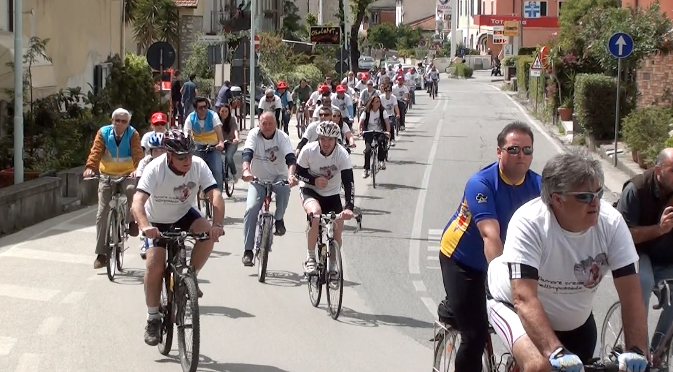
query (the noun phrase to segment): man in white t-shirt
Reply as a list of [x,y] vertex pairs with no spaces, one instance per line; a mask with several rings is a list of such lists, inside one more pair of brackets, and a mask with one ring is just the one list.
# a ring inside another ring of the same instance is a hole
[[338,85],[336,88],[336,94],[333,94],[331,98],[331,103],[339,109],[345,122],[350,126],[352,122],[354,106],[353,101],[350,95],[346,94],[346,86],[342,85]]
[[332,94],[328,92],[327,93],[323,93],[321,97],[320,98],[320,104],[316,109],[313,114],[312,119],[314,122],[322,120],[324,120],[320,118],[320,110],[323,108],[330,108],[330,110],[335,110],[335,109],[340,111],[339,107],[332,104]]
[[[286,230],[283,218],[289,201],[291,187],[298,183],[294,176],[296,164],[296,157],[287,134],[277,129],[277,124],[272,113],[266,112],[260,116],[260,125],[249,132],[243,149],[242,180],[249,182],[256,178],[264,182],[276,182],[286,179],[290,185],[286,186],[274,185],[274,191],[276,195],[275,226],[275,235],[281,236],[285,234]],[[253,266],[253,251],[259,211],[261,210],[266,192],[265,187],[251,182],[249,186],[243,225],[244,241],[244,254],[241,260],[245,266]]]
[[604,175],[599,161],[583,150],[574,150],[549,159],[542,172],[541,197],[532,200],[518,209],[510,220],[502,254],[491,262],[488,269],[488,286],[491,298],[487,301],[489,320],[523,371],[549,369],[579,372],[593,356],[596,344],[597,329],[592,312],[593,298],[604,276],[611,273],[620,299],[625,339],[625,351],[618,357],[621,371],[643,372],[646,366],[647,334],[646,312],[640,291],[640,285],[636,267],[638,256],[628,228],[620,213],[607,202],[602,200]]
[[388,118],[390,123],[390,139],[391,141],[390,146],[393,147],[395,146],[395,132],[394,128],[400,120],[401,115],[397,97],[392,94],[392,87],[388,85],[384,89],[384,94],[380,97],[382,106],[389,116]]
[[[314,142],[318,140],[318,130],[319,124],[323,121],[329,121],[333,118],[335,114],[339,114],[340,110],[331,110],[328,107],[320,108],[319,114],[321,118],[321,122],[314,122],[308,125],[301,140],[296,147],[295,153],[298,157],[300,151],[306,144]],[[349,147],[356,147],[355,140],[349,127],[346,123],[342,123],[340,130],[341,130],[341,136],[337,139],[339,143],[343,145],[347,142]]]
[[[309,216],[318,216],[323,213],[328,213],[332,212],[341,214],[341,219],[337,220],[334,236],[337,243],[342,246],[341,233],[343,229],[343,220],[348,220],[353,217],[354,199],[354,178],[351,162],[348,154],[342,146],[337,146],[337,139],[341,134],[341,129],[334,123],[330,121],[321,121],[317,128],[318,140],[304,147],[300,153],[297,163],[297,177],[306,184],[301,189],[300,193],[304,209]],[[320,220],[313,217],[310,222],[310,228],[307,234],[307,260],[304,265],[304,270],[307,275],[316,275],[316,258],[315,249],[318,237]],[[345,190],[346,205],[342,206],[340,193],[342,182]]]
[[269,112],[273,114],[278,123],[281,123],[281,115],[283,107],[281,98],[274,94],[274,89],[267,89],[265,92],[265,96],[260,99],[257,111],[258,115],[260,115],[264,112]]
[[404,132],[405,128],[405,117],[410,96],[409,89],[406,85],[403,77],[399,77],[396,84],[392,88],[392,94],[397,97],[399,112],[399,130]]
[[[198,274],[205,264],[213,248],[215,242],[223,235],[224,201],[215,181],[205,162],[194,154],[194,141],[180,130],[171,130],[164,136],[164,143],[167,153],[158,157],[148,164],[139,180],[133,200],[132,210],[141,231],[150,241],[146,254],[146,271],[144,276],[146,305],[148,309],[147,322],[144,338],[146,343],[151,346],[157,345],[161,338],[162,315],[159,311],[161,289],[166,261],[165,241],[159,238],[161,233],[175,228],[196,233],[209,232],[210,240],[196,242],[191,255],[190,263]],[[212,226],[194,207],[200,187],[213,204],[213,222]],[[203,293],[197,288],[200,297]]]

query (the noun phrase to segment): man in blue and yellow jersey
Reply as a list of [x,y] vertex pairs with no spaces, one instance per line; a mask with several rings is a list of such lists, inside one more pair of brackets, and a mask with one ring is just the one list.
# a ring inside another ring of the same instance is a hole
[[540,195],[540,175],[530,170],[533,154],[533,133],[529,126],[521,122],[514,122],[505,126],[497,138],[497,161],[483,168],[469,178],[459,207],[445,228],[442,236],[439,256],[446,298],[438,307],[439,319],[447,323],[450,318],[461,334],[462,340],[455,359],[455,370],[463,372],[480,372],[482,368],[482,356],[488,335],[488,320],[486,308],[486,278],[488,263],[501,254],[510,218],[519,207]]
[[[128,201],[132,200],[135,189],[134,173],[144,154],[141,146],[140,135],[130,123],[131,115],[127,110],[120,108],[114,111],[111,119],[112,123],[101,128],[97,133],[87,159],[83,176],[87,178],[93,176],[97,171],[102,176],[99,181],[98,194],[98,208],[96,220],[97,242],[95,252],[97,256],[94,262],[94,269],[99,269],[106,265],[108,249],[105,245],[109,208],[109,204],[112,197],[114,184],[110,184],[110,177],[130,176],[118,186],[125,191]],[[127,219],[129,236],[138,236],[138,229],[127,208]],[[129,202],[126,207],[131,207]]]
[[[188,136],[192,135],[196,146],[197,154],[206,162],[214,177],[220,191],[223,187],[223,175],[222,170],[223,166],[222,153],[224,146],[224,138],[222,130],[222,123],[218,115],[215,111],[208,109],[208,100],[204,97],[197,97],[194,103],[194,107],[196,111],[187,116],[184,125],[184,133]],[[200,150],[204,149],[209,145],[215,146],[216,151],[205,152]]]

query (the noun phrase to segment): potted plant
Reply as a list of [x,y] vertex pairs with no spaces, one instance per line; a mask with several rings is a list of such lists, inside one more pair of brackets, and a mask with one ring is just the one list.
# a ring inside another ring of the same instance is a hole
[[647,168],[656,156],[658,152],[665,147],[665,143],[669,136],[671,117],[667,109],[659,107],[651,106],[649,107],[637,108],[624,118],[622,124],[622,134],[624,141],[632,153],[632,158],[637,161],[641,168]]
[[558,113],[561,121],[570,121],[572,120],[573,108],[573,100],[572,96],[567,96],[563,101],[561,105],[558,109]]

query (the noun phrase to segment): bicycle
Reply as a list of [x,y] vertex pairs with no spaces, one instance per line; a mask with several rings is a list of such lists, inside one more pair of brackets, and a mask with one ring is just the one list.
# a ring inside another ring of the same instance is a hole
[[[601,328],[600,342],[602,346],[600,353],[601,359],[605,356],[608,345],[611,350],[624,350],[625,346],[625,342],[623,336],[623,325],[619,326],[616,339],[612,345],[606,341],[606,337],[607,329],[611,323],[610,319],[612,315],[617,313],[621,306],[620,302],[616,301],[608,310]],[[671,341],[673,340],[673,325],[671,325],[655,350],[651,351],[651,359],[661,361],[670,366],[673,361],[673,346]],[[670,284],[673,284],[673,279],[667,279],[659,282],[652,292],[657,297],[658,303],[653,305],[653,310],[658,310],[663,309],[664,305],[671,306],[671,299]],[[621,325],[621,310],[619,311],[619,319]]]
[[431,95],[433,100],[435,99],[438,91],[438,80],[433,80],[431,88]]
[[[200,343],[200,323],[198,301],[198,291],[195,270],[192,265],[187,265],[187,249],[184,243],[192,238],[196,242],[210,239],[208,232],[197,234],[173,228],[167,232],[161,233],[159,239],[166,239],[167,262],[163,280],[160,308],[160,313],[162,317],[161,336],[158,346],[159,352],[163,355],[168,355],[172,347],[174,325],[177,325],[178,335],[178,350],[182,369],[186,372],[195,372],[198,366]],[[185,337],[185,332],[188,327],[192,330],[191,351],[191,356],[188,355],[187,344]],[[187,324],[186,317],[191,315],[191,325]]]
[[301,102],[300,102],[299,106],[298,106],[296,115],[297,119],[297,135],[300,140],[303,136],[307,126],[306,121],[307,120],[306,113],[307,108],[306,107],[305,103]]
[[261,284],[265,282],[268,263],[268,257],[273,241],[273,228],[275,221],[274,214],[270,212],[270,204],[272,199],[273,189],[274,186],[289,185],[288,180],[283,180],[276,182],[270,182],[262,181],[255,177],[250,182],[264,187],[266,191],[263,206],[258,215],[258,220],[254,252],[254,256],[258,263],[258,280]]
[[[435,321],[435,337],[430,341],[433,341],[433,372],[455,372],[454,360],[453,355],[460,344],[460,334],[458,331],[453,318],[446,318],[446,322],[440,321]],[[520,368],[514,359],[511,353],[506,352],[502,354],[496,363],[496,356],[493,350],[491,335],[495,334],[493,327],[489,324],[489,334],[482,358],[482,372],[499,372],[500,368],[503,364],[503,358],[506,358],[504,362],[505,372],[521,372]],[[597,358],[590,360],[584,367],[584,372],[619,372],[619,364],[617,360],[619,352],[615,350],[611,352],[607,359]]]
[[[206,218],[212,220],[213,214],[213,210],[212,203],[199,187],[199,192],[197,198],[197,206],[199,210],[204,212]],[[232,196],[234,191],[235,183],[232,175],[226,173],[226,162],[222,160],[223,190],[229,198]],[[214,145],[208,145],[204,148],[195,151],[205,155],[206,154],[214,151],[218,151]],[[231,140],[226,140],[223,144],[231,144]]]
[[[371,146],[370,169],[372,180],[372,186],[375,190],[376,186],[376,175],[379,169],[378,164],[379,160],[378,159],[379,143],[377,134],[381,134],[385,135],[385,132],[381,131],[364,131],[361,133],[364,137],[365,134],[372,133],[374,134]],[[391,141],[386,141],[389,143]]]
[[[316,257],[318,261],[316,274],[304,274],[305,279],[307,279],[309,296],[312,305],[317,308],[320,303],[323,283],[326,291],[328,308],[331,317],[336,320],[340,314],[342,305],[343,291],[343,271],[342,258],[339,245],[334,238],[334,230],[336,226],[336,221],[342,219],[342,214],[337,214],[333,212],[327,214],[309,214],[308,218],[309,224],[314,219],[320,220]],[[332,298],[331,294],[335,294],[335,298]]]
[[[223,183],[223,190],[228,197],[232,197],[235,187],[235,182],[234,177],[231,172],[227,172],[227,165],[225,160],[223,159],[222,165]],[[226,145],[231,144],[233,145],[233,142],[230,140],[225,140],[224,143],[226,149]]]
[[120,190],[120,186],[129,176],[123,176],[115,178],[103,175],[91,176],[82,180],[101,180],[104,182],[110,183],[113,189],[112,193],[112,197],[109,203],[110,208],[106,228],[105,246],[108,247],[107,259],[106,267],[108,279],[113,282],[117,272],[123,271],[124,252],[129,248],[124,244],[128,239],[128,230],[126,224],[126,212],[128,201],[124,190]]

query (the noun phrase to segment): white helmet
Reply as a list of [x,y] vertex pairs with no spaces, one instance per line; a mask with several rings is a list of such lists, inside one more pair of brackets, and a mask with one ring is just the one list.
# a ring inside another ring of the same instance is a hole
[[318,124],[317,128],[317,132],[318,136],[328,137],[333,138],[339,138],[341,131],[338,125],[333,122],[329,121],[323,121]]

